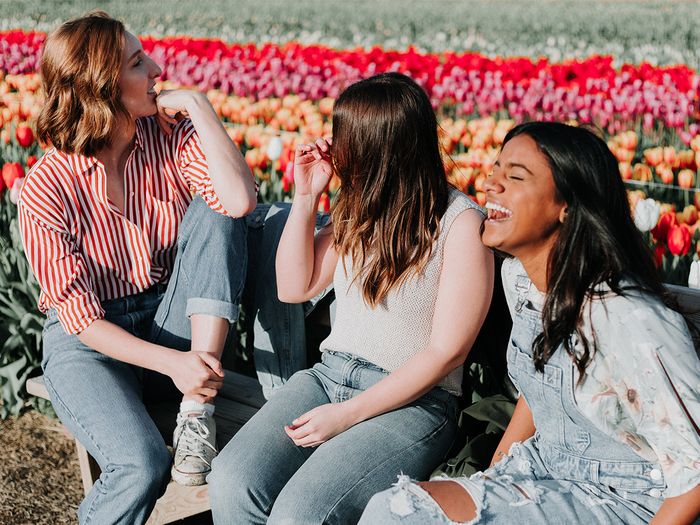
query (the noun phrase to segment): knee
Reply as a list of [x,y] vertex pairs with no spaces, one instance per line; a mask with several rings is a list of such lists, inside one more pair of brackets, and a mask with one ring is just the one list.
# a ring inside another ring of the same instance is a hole
[[230,235],[239,235],[245,233],[247,229],[244,218],[234,218],[224,215],[213,210],[209,207],[203,198],[196,196],[192,201],[188,210],[189,219],[193,222],[193,232],[197,235],[214,235],[222,233]]
[[367,525],[383,523],[389,522],[387,516],[389,509],[389,499],[392,493],[391,489],[389,489],[378,493],[371,497],[362,513],[358,524]]
[[163,443],[160,446],[142,447],[134,452],[129,462],[122,465],[121,469],[133,489],[142,494],[146,494],[157,499],[163,494],[170,480],[170,472],[172,459],[170,453]]
[[207,478],[207,482],[209,486],[209,492],[212,505],[217,501],[237,500],[244,497],[248,491],[247,486],[246,474],[249,470],[249,466],[244,461],[245,454],[241,454],[234,450],[228,450],[225,447],[212,462],[211,471]]

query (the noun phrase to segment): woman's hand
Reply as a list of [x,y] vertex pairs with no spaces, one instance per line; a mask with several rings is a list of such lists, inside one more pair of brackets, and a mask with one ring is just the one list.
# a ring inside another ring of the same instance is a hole
[[291,425],[285,426],[285,431],[295,444],[302,447],[315,447],[327,441],[351,427],[354,423],[344,403],[328,403],[315,408],[294,420]]
[[201,103],[204,99],[208,103],[206,97],[197,91],[182,89],[176,90],[161,90],[156,99],[157,110],[156,117],[156,121],[162,131],[168,135],[172,135],[172,129],[171,125],[175,125],[184,118],[188,118],[190,109],[194,103]]
[[331,149],[331,145],[330,141],[323,139],[319,139],[313,144],[304,144],[297,146],[295,153],[294,168],[295,195],[308,195],[314,197],[320,196],[328,185],[333,172],[330,154]]
[[185,395],[192,398],[201,403],[207,402],[215,396],[223,384],[224,370],[218,359],[209,353],[191,350],[187,352],[174,351],[168,363],[167,374],[173,381],[178,389]]

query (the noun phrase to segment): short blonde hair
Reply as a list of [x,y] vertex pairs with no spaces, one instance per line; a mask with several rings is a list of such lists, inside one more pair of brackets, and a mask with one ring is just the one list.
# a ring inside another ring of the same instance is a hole
[[37,121],[37,136],[43,144],[50,145],[63,152],[91,155],[110,144],[110,139],[119,120],[130,116],[120,100],[121,95],[118,82],[123,57],[125,28],[123,23],[110,17],[102,11],[95,11],[63,24],[49,35],[44,44],[40,70],[45,101]]

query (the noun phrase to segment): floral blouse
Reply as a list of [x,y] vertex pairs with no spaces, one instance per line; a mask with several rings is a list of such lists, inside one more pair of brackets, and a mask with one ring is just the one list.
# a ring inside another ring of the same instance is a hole
[[[580,411],[603,432],[630,446],[642,457],[661,466],[667,486],[664,498],[678,496],[700,485],[700,362],[682,315],[667,308],[659,301],[637,292],[629,292],[626,296],[612,295],[590,301],[584,308],[584,332],[591,345],[595,334],[595,353],[585,372],[584,380],[578,385],[574,394]],[[512,315],[517,296],[515,284],[517,275],[527,275],[519,261],[508,258],[501,267],[506,298]],[[541,310],[545,296],[532,285],[529,289],[527,298],[535,309]]]

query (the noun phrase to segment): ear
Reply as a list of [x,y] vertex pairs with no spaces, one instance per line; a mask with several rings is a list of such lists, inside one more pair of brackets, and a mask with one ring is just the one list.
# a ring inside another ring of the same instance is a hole
[[568,205],[565,204],[560,211],[559,218],[559,222],[563,224],[566,220],[568,212]]

